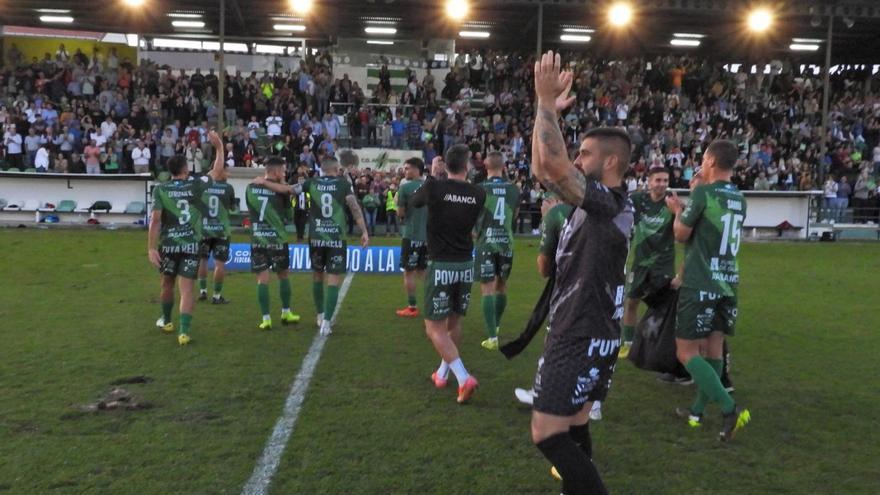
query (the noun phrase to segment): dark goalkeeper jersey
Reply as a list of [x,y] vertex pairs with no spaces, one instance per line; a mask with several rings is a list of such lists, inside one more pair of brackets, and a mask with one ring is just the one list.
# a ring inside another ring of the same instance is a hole
[[486,194],[482,188],[466,182],[455,180],[437,180],[429,177],[424,184],[411,198],[408,208],[427,206],[428,215],[427,232],[427,247],[429,259],[436,261],[447,261],[452,262],[469,261],[473,259],[473,244],[472,231],[485,202]]
[[550,317],[550,331],[555,334],[581,338],[618,339],[620,334],[619,321],[623,313],[625,266],[633,223],[633,207],[623,188],[610,189],[599,183],[590,181],[586,186],[584,201],[571,215],[562,232],[556,254],[556,281],[551,298]]

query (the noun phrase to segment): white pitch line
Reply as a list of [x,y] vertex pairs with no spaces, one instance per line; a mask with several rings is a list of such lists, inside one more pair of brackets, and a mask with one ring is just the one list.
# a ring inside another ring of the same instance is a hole
[[[313,341],[291,388],[284,405],[282,414],[277,421],[251,476],[241,491],[243,495],[266,495],[272,479],[278,468],[283,453],[293,431],[311,380],[327,339],[318,332]],[[341,286],[337,306],[330,323],[335,323],[346,295],[353,279],[354,273],[349,271]]]

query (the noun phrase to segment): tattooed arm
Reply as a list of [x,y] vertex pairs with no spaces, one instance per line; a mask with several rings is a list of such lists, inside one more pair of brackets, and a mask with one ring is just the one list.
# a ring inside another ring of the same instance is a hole
[[349,208],[354,219],[358,227],[361,231],[361,244],[365,249],[369,244],[369,235],[362,211],[355,195],[350,194],[345,197],[346,204]]
[[535,65],[535,85],[538,98],[537,111],[532,139],[532,172],[543,185],[556,194],[566,203],[579,207],[583,202],[586,186],[586,178],[569,159],[564,139],[558,124],[558,112],[573,104],[574,98],[568,96],[573,80],[572,72],[560,72],[561,58],[549,51]]

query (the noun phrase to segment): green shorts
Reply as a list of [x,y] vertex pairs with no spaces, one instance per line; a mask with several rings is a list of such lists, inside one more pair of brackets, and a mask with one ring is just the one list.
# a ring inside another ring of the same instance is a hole
[[290,263],[289,247],[286,242],[282,245],[266,246],[257,246],[251,245],[251,271],[254,273],[260,273],[271,269],[275,274],[289,269]]
[[711,332],[720,331],[729,336],[734,336],[737,316],[737,296],[726,296],[696,289],[682,287],[679,292],[679,297],[677,309],[676,338],[691,340],[706,339]]
[[482,283],[491,282],[497,277],[505,281],[508,279],[512,268],[513,256],[513,252],[489,252],[477,251],[476,255],[475,266],[479,274],[479,281]]
[[428,261],[425,288],[425,318],[434,321],[442,320],[453,313],[465,316],[470,302],[471,289],[474,278],[474,266],[472,261],[452,262]]
[[227,262],[229,259],[229,248],[230,244],[228,238],[203,238],[200,245],[200,258],[207,260],[209,257],[213,256],[214,260],[220,262]]
[[664,288],[670,283],[674,276],[662,272],[658,270],[654,270],[650,267],[640,267],[634,266],[628,274],[627,279],[627,298],[642,300]]
[[347,244],[341,241],[341,247],[326,247],[316,246],[310,242],[309,253],[310,257],[312,271],[323,272],[330,274],[345,274],[347,270]]
[[161,253],[161,258],[159,271],[162,275],[171,276],[178,276],[189,279],[196,279],[197,277],[200,259],[198,255],[193,253]]
[[404,238],[401,245],[400,266],[406,271],[421,270],[425,270],[428,262],[427,257],[427,246],[425,241],[415,241]]

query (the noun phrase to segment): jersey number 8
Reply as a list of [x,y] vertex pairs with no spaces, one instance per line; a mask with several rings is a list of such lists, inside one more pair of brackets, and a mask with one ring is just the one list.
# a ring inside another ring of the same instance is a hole
[[325,193],[320,196],[321,213],[324,218],[330,218],[333,212],[332,195]]

